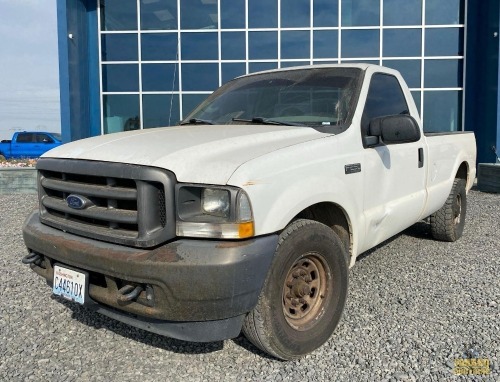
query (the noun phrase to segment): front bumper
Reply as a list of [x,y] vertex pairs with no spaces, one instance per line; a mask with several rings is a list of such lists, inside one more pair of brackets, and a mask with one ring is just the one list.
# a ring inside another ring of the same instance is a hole
[[[194,341],[211,341],[234,337],[239,334],[244,316],[255,306],[276,249],[278,238],[276,234],[242,241],[227,241],[180,239],[152,249],[139,249],[90,239],[67,233],[40,223],[37,210],[26,220],[23,230],[24,241],[29,251],[40,255],[41,260],[29,266],[38,274],[45,278],[48,284],[52,285],[54,264],[58,263],[89,272],[88,305],[101,313],[134,326],[170,337]],[[144,290],[134,301],[120,302],[117,298],[118,290],[125,285],[141,285]]]

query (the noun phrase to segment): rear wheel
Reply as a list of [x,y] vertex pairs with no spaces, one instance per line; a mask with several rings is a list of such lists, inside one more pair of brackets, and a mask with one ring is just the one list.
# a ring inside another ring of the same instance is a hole
[[337,235],[327,226],[311,220],[297,220],[290,224],[281,234],[273,263],[266,280],[257,305],[246,317],[243,329],[245,336],[258,348],[278,358],[285,360],[295,359],[316,349],[328,340],[340,320],[347,294],[348,278],[345,249]]
[[451,242],[457,240],[462,236],[465,222],[467,202],[466,199],[466,180],[457,178],[454,181],[452,189],[443,207],[430,216],[431,232],[433,237],[438,240]]

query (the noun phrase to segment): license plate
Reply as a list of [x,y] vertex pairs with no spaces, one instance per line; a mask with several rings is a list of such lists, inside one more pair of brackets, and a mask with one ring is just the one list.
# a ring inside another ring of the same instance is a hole
[[54,269],[53,288],[53,293],[57,295],[80,304],[84,304],[85,300],[86,282],[86,274],[63,267],[55,265]]

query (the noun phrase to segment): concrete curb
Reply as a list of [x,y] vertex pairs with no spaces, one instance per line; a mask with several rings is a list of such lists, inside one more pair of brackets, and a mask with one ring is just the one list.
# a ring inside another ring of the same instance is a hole
[[11,168],[0,168],[0,195],[16,193],[27,194],[37,194],[37,173],[36,168],[31,168],[13,167]]

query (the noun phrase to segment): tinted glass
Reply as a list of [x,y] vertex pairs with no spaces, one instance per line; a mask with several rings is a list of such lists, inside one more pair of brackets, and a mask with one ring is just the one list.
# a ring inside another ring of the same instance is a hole
[[245,32],[222,32],[221,35],[221,56],[223,60],[244,60],[246,56],[246,47]]
[[277,59],[277,46],[278,36],[277,32],[257,32],[249,32],[249,59]]
[[103,125],[105,134],[138,129],[140,128],[139,111],[139,95],[103,95]]
[[278,65],[277,61],[273,61],[275,62],[250,62],[249,65],[249,72],[252,73],[268,70],[274,69],[278,68]]
[[109,31],[122,30],[138,30],[137,21],[137,0],[105,0],[101,2],[101,29]]
[[384,60],[383,65],[394,69],[399,71],[410,88],[421,88],[421,60]]
[[464,44],[463,33],[463,28],[432,28],[430,29],[426,29],[425,44],[425,54],[429,56],[459,56],[463,55],[463,48]]
[[417,109],[419,113],[420,116],[421,112],[421,92],[419,91],[412,91],[411,93],[414,101],[416,105]]
[[177,48],[178,37],[177,33],[143,33],[141,36],[142,61],[176,60],[178,47]]
[[376,26],[380,25],[380,0],[342,0],[342,26]]
[[217,0],[208,0],[204,1],[196,0],[183,0],[180,2],[181,8],[181,29],[216,29],[218,25],[217,23],[218,17],[217,4]]
[[313,25],[316,27],[338,27],[338,0],[314,0],[313,5]]
[[310,31],[281,31],[281,58],[285,59],[306,58],[310,57]]
[[379,57],[379,39],[380,37],[379,30],[344,30],[342,33],[342,57]]
[[116,65],[102,65],[102,86],[104,92],[131,92],[139,90],[139,79],[138,64],[118,64]]
[[281,64],[281,68],[285,68],[292,67],[309,65],[309,61],[282,61]]
[[463,81],[463,60],[425,60],[425,75],[424,84],[426,88],[447,88],[462,87]]
[[179,96],[175,94],[163,94],[159,95],[143,95],[143,128],[150,128],[175,125],[179,122],[180,118],[179,101]]
[[45,134],[36,134],[36,142],[39,143],[54,143],[54,141],[52,138]]
[[421,40],[422,33],[421,29],[385,29],[383,32],[383,55],[391,57],[420,57],[421,55],[422,45]]
[[221,67],[222,75],[222,82],[223,84],[235,78],[236,77],[246,74],[246,67],[245,63],[222,63]]
[[138,49],[137,34],[105,34],[101,36],[101,53],[102,61],[138,61]]
[[338,31],[322,30],[315,30],[313,33],[313,54],[314,58],[333,58],[338,57]]
[[16,141],[18,143],[32,143],[33,141],[33,134],[29,133],[20,133],[22,134],[18,134]]
[[182,59],[187,60],[218,60],[218,37],[217,33],[182,33],[181,35]]
[[177,15],[177,0],[141,0],[141,29],[146,30],[168,30],[177,29],[178,24]]
[[436,24],[440,25],[453,24],[462,24],[464,19],[463,15],[464,11],[464,0],[426,0],[426,24]]
[[462,123],[461,119],[462,113],[461,105],[462,95],[462,91],[426,91],[424,94],[424,130],[429,132],[450,131],[462,130]]
[[209,95],[210,94],[185,94],[182,96],[183,104],[183,118],[187,115],[206,99]]
[[248,2],[248,9],[249,13],[248,18],[249,28],[273,28],[277,27],[277,19],[278,13],[277,0],[253,0]]
[[374,118],[384,116],[402,114],[408,114],[408,107],[402,90],[397,79],[391,75],[379,74],[375,74],[371,80],[362,118],[362,129],[366,135],[370,121]]
[[182,85],[184,91],[212,91],[219,86],[218,64],[214,63],[184,63],[182,66]]
[[394,25],[419,25],[422,21],[422,0],[384,0],[384,17],[383,21],[385,25],[393,26]]
[[240,28],[245,28],[245,0],[220,0],[221,23],[221,27],[225,29]]
[[294,27],[310,27],[310,0],[281,0],[281,27],[285,28]]
[[177,91],[179,87],[178,82],[179,73],[178,72],[177,64],[142,64],[142,87],[143,91]]

